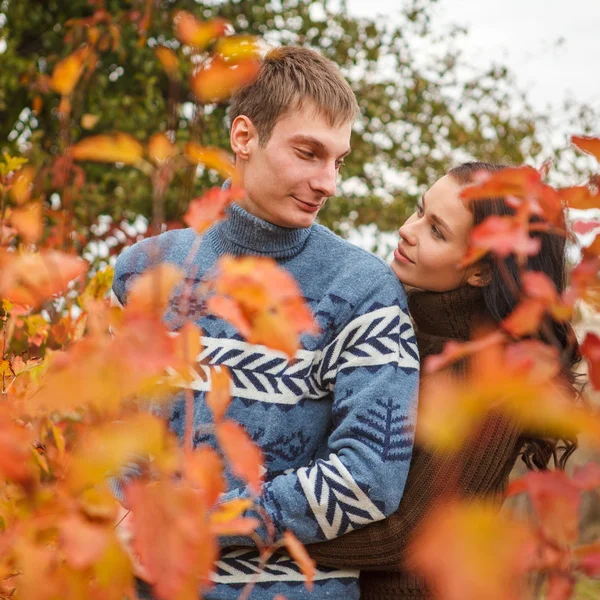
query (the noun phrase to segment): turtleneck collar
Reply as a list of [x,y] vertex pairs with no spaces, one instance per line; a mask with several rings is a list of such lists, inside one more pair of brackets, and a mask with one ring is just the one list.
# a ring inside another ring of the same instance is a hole
[[408,292],[408,307],[418,334],[444,339],[463,341],[470,339],[473,326],[485,319],[485,308],[482,289],[468,285],[446,292],[433,292],[413,289]]
[[231,203],[227,209],[227,219],[217,224],[208,231],[206,235],[210,239],[217,254],[269,256],[276,259],[290,258],[298,254],[304,246],[312,230],[312,227],[292,229],[278,226],[260,219],[249,213],[237,204]]

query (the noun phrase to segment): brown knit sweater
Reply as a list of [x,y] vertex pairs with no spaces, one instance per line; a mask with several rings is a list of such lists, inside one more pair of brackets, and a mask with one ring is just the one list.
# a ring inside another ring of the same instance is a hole
[[[310,554],[320,565],[361,570],[361,600],[378,600],[426,599],[429,595],[423,580],[405,567],[407,547],[416,528],[433,505],[443,497],[501,496],[522,444],[518,427],[499,415],[490,415],[459,453],[446,457],[435,456],[422,447],[415,447],[401,504],[396,512],[385,520],[372,524],[330,541],[307,546]],[[421,361],[430,355],[439,353],[447,340],[463,341],[469,339],[472,326],[484,318],[484,307],[480,289],[466,286],[446,293],[416,292],[409,294],[409,307],[415,326]],[[464,368],[461,376],[466,377]]]

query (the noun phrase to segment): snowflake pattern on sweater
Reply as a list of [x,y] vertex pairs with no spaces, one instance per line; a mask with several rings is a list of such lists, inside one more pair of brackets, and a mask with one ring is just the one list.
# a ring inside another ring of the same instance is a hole
[[[208,276],[216,260],[224,254],[272,256],[296,278],[322,330],[319,335],[302,337],[302,347],[292,361],[280,352],[246,342],[227,322],[201,313],[201,303],[190,313],[204,332],[199,360],[203,374],[190,384],[195,394],[194,417],[194,443],[214,443],[208,427],[212,417],[203,397],[210,385],[209,366],[227,366],[232,378],[232,402],[226,416],[240,422],[265,452],[267,472],[260,504],[273,520],[279,534],[290,528],[304,544],[331,539],[391,514],[399,504],[408,470],[414,434],[419,360],[403,288],[386,264],[316,224],[307,229],[290,230],[270,225],[232,204],[227,220],[212,227],[205,235],[193,260],[198,282]],[[192,230],[176,230],[136,244],[120,256],[116,264],[113,291],[124,304],[131,280],[158,260],[183,266],[196,236]],[[204,595],[208,600],[229,598],[255,576],[257,554],[250,538],[232,537],[223,541],[229,547],[246,546],[242,549],[225,550],[215,569],[215,587]],[[278,556],[261,576],[252,597],[270,599],[278,592],[291,599],[301,596],[302,580],[289,558]],[[358,597],[357,572],[319,569],[311,598]],[[180,437],[184,433],[183,397],[174,399],[170,426]],[[164,319],[176,331],[182,324],[176,295]],[[228,474],[230,489],[222,501],[249,494],[240,481]]]

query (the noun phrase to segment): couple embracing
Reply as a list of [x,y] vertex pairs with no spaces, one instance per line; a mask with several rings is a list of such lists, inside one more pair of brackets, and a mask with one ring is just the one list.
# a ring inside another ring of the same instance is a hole
[[[339,169],[350,150],[351,129],[358,112],[355,96],[335,65],[311,50],[291,46],[270,52],[256,79],[232,98],[230,139],[240,183],[246,191],[246,199],[229,207],[227,220],[215,224],[205,233],[192,265],[200,280],[222,255],[271,256],[296,279],[319,324],[320,334],[306,338],[294,361],[285,362],[277,352],[245,342],[229,324],[207,315],[198,318],[210,364],[227,366],[232,375],[232,402],[227,415],[241,423],[265,453],[267,471],[260,501],[279,533],[289,529],[304,543],[318,564],[312,593],[304,588],[302,575],[288,555],[274,555],[260,576],[251,598],[269,600],[280,594],[291,600],[303,598],[380,600],[429,597],[425,584],[406,565],[408,542],[427,511],[447,491],[467,496],[499,496],[520,453],[534,467],[544,468],[557,442],[527,438],[517,425],[499,416],[490,415],[476,435],[455,458],[436,458],[414,443],[419,382],[419,361],[441,351],[446,340],[468,340],[475,325],[502,321],[517,304],[496,263],[487,257],[464,269],[456,268],[466,250],[471,229],[490,215],[512,212],[500,198],[464,205],[459,195],[479,171],[497,171],[501,166],[471,162],[452,169],[424,194],[415,212],[402,226],[391,266],[314,223],[320,209],[335,192]],[[174,230],[131,246],[117,259],[113,292],[125,304],[131,280],[148,268],[150,255],[182,267],[196,236],[194,230]],[[213,573],[214,587],[203,596],[208,599],[234,599],[257,572],[260,559],[250,538],[228,537]],[[545,272],[561,292],[565,284],[564,237],[538,232],[543,248],[527,268]],[[570,383],[577,354],[568,325],[551,322],[552,338],[560,347],[565,381]],[[212,419],[204,400],[207,385],[198,381],[195,388],[194,426],[199,432]],[[174,400],[170,427],[183,438],[183,401]],[[223,501],[249,494],[234,478]],[[509,257],[503,269],[519,284],[516,265]],[[459,376],[470,377],[466,366]],[[195,443],[211,442],[199,436]]]

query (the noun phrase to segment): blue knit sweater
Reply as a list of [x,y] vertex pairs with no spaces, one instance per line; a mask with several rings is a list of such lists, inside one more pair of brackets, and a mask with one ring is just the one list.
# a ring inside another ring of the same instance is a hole
[[[196,279],[204,278],[221,255],[259,255],[273,257],[294,276],[320,325],[320,335],[302,337],[302,348],[291,362],[281,352],[246,343],[231,325],[210,315],[196,318],[203,331],[202,365],[227,365],[232,378],[232,402],[226,415],[242,424],[265,454],[267,469],[261,503],[280,533],[290,528],[303,543],[327,540],[386,517],[397,509],[404,487],[412,451],[417,394],[419,362],[413,329],[408,315],[404,290],[386,263],[339,238],[318,224],[306,229],[286,229],[261,221],[234,203],[227,220],[215,225],[205,234],[193,263]],[[286,555],[276,555],[263,572],[251,597],[256,600],[270,600],[279,593],[291,600],[298,598],[358,598],[358,572],[318,568],[312,594],[304,589],[303,578],[294,562]],[[113,291],[124,305],[132,278],[162,260],[182,267],[197,235],[192,229],[171,231],[133,245],[116,262]],[[207,599],[234,599],[257,571],[258,555],[248,538],[231,538],[214,570],[215,587],[203,596]],[[195,391],[194,444],[214,443],[206,426],[212,419],[203,397],[210,384],[200,378],[191,385]],[[170,424],[179,437],[184,437],[184,398],[175,398]],[[164,318],[174,331],[183,324],[176,295]],[[223,500],[247,494],[240,481],[229,475],[230,490]]]

